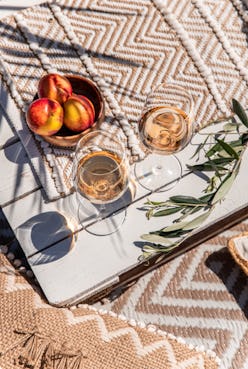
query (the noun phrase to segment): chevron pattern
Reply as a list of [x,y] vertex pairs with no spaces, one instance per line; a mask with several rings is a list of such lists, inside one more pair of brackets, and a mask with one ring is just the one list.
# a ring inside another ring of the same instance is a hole
[[[14,270],[10,266],[4,256],[0,254],[0,329],[0,367],[12,369],[22,367],[19,361],[20,356],[28,367],[35,369],[47,368],[64,369],[73,368],[115,369],[119,368],[128,369],[133,365],[138,369],[154,368],[161,369],[201,369],[206,368],[217,369],[217,360],[212,351],[204,352],[200,347],[196,348],[185,344],[183,340],[151,327],[146,328],[145,324],[136,323],[133,319],[129,322],[123,317],[118,317],[114,314],[106,311],[99,311],[86,305],[81,306],[72,310],[55,308],[49,305],[35,292],[30,284],[21,276],[16,275]],[[48,347],[52,348],[53,354],[49,358]],[[16,336],[17,332],[25,336],[21,338]]]
[[[27,9],[10,18],[0,22],[0,61],[4,68],[1,73],[19,110],[24,110],[36,93],[38,80],[46,72],[56,71],[66,74],[79,74],[87,76],[94,80],[102,90],[106,103],[106,121],[102,127],[115,135],[119,132],[126,140],[127,147],[135,161],[140,156],[138,140],[136,136],[138,120],[147,94],[152,87],[165,80],[175,81],[192,92],[195,102],[195,111],[198,123],[203,124],[230,113],[231,98],[236,97],[243,105],[248,106],[248,98],[246,93],[248,81],[248,62],[246,12],[245,5],[239,0],[156,0],[99,0],[92,2],[85,0],[59,0]],[[33,136],[34,143],[42,154],[45,167],[48,172],[52,167],[55,189],[51,189],[51,181],[44,181],[43,185],[50,198],[55,198],[60,192],[69,193],[71,186],[70,175],[71,151],[50,147]],[[21,129],[25,122],[15,122],[17,129]],[[8,112],[13,115],[13,111]],[[30,157],[32,161],[32,151]]]
[[248,345],[248,278],[235,263],[227,249],[227,243],[230,238],[248,230],[248,221],[245,221],[222,233],[196,248],[190,251],[141,278],[136,284],[112,302],[106,303],[105,308],[138,320],[153,324],[168,332],[184,337],[186,341],[197,345],[201,344],[215,351],[221,360],[220,369],[247,369]]

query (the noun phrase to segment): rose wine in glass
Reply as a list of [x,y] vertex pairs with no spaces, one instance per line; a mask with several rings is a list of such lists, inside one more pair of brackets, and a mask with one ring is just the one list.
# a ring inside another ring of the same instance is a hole
[[193,132],[192,114],[193,110],[193,100],[190,94],[180,86],[165,83],[160,85],[149,94],[139,122],[139,134],[142,142],[148,151],[148,156],[142,161],[136,164],[135,169],[136,178],[141,185],[147,189],[153,191],[165,191],[172,188],[178,181],[182,174],[182,170],[180,162],[173,154],[180,151],[190,142]]
[[95,213],[93,219],[93,224],[87,228],[91,233],[102,235],[109,234],[115,232],[123,222],[125,218],[125,212],[115,212],[114,207],[110,205],[117,201],[124,193],[127,189],[129,184],[129,168],[128,161],[126,157],[124,144],[103,131],[93,131],[84,136],[79,142],[76,149],[73,167],[73,177],[74,183],[79,199],[79,211],[80,223],[84,223],[82,208],[87,200],[93,205]]

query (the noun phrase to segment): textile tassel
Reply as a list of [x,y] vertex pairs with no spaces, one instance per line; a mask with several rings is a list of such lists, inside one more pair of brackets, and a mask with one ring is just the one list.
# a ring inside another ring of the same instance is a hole
[[19,358],[19,363],[23,365],[27,365],[31,368],[33,369],[37,368],[41,368],[41,365],[39,365],[41,362],[47,347],[50,343],[48,338],[40,334],[39,332],[35,331],[31,333],[22,331],[16,331],[16,333],[25,335],[25,340],[22,345],[23,349],[23,353],[19,355],[18,360]]
[[80,351],[74,352],[64,346],[63,345],[62,350],[64,352],[57,352],[54,357],[53,359],[55,365],[51,368],[56,369],[81,369],[85,368],[83,365],[83,360],[86,356]]
[[85,368],[83,364],[83,359],[87,356],[80,351],[73,351],[73,349],[66,346],[65,344],[61,346],[60,350],[55,349],[55,341],[50,338],[43,335],[38,331],[34,330],[32,332],[28,332],[21,330],[16,330],[14,332],[24,336],[8,348],[5,352],[1,353],[0,352],[0,356],[5,355],[11,351],[15,353],[18,346],[22,352],[17,356],[18,364],[23,366],[24,368],[28,367],[30,369],[81,369]]
[[53,344],[50,342],[49,342],[45,349],[41,358],[41,368],[44,369],[55,369],[55,364],[53,359],[55,356],[55,350]]
[[32,332],[28,332],[21,330],[15,330],[15,334],[16,333],[23,335],[23,337],[8,348],[4,352],[0,353],[0,356],[3,356],[12,351],[15,353],[17,348],[21,348],[21,352],[17,358],[18,364],[25,367],[27,366],[31,369],[44,369],[44,363],[47,362],[47,358],[45,354],[48,352],[48,347],[52,345],[50,338],[42,335],[38,331],[34,330]]
[[71,366],[71,369],[81,369],[85,368],[83,361],[86,357],[82,352],[79,352],[77,356],[75,358]]

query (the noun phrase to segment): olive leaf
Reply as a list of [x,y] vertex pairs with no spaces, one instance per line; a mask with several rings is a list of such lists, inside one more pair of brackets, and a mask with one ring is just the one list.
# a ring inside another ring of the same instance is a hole
[[238,160],[239,159],[239,155],[236,152],[232,147],[232,146],[225,142],[225,141],[218,139],[217,140],[217,141],[224,150],[233,158]]
[[244,109],[240,103],[235,99],[232,99],[232,104],[234,113],[238,116],[242,123],[247,127],[248,127],[248,117]]
[[159,210],[153,213],[153,216],[156,217],[165,216],[173,214],[180,211],[183,208],[181,207],[175,207],[171,208],[168,208],[163,210]]
[[220,185],[215,194],[212,200],[212,203],[215,204],[224,198],[229,191],[232,186],[235,179],[237,175],[237,173],[238,172],[234,171],[230,174],[228,174],[228,175],[225,179]]
[[199,216],[188,222],[188,224],[183,227],[183,230],[187,231],[188,230],[192,230],[200,226],[209,216],[212,210],[213,209],[209,209],[208,211],[204,213]]
[[177,196],[173,196],[169,198],[170,201],[176,204],[178,204],[190,206],[200,205],[204,205],[207,203],[203,202],[203,201],[191,196],[184,196],[181,195]]
[[176,223],[161,229],[161,232],[165,233],[172,232],[180,230],[182,230],[184,226],[186,226],[188,222],[179,222],[177,223]]
[[155,243],[156,244],[161,244],[165,245],[170,246],[174,243],[171,240],[167,239],[164,237],[154,234],[148,233],[150,234],[143,234],[141,237],[141,239],[151,242]]
[[226,123],[223,127],[224,132],[230,132],[237,131],[238,127],[239,129],[239,124],[236,122],[228,122],[230,123]]
[[[197,147],[193,157],[203,151],[206,161],[200,164],[190,165],[186,167],[192,172],[201,172],[210,171],[214,173],[208,181],[208,186],[202,191],[207,193],[197,198],[193,196],[180,195],[176,196],[171,196],[167,201],[159,202],[148,200],[146,204],[148,208],[147,214],[148,218],[153,217],[160,217],[170,215],[179,212],[180,216],[173,220],[172,224],[155,231],[142,235],[141,238],[152,243],[143,247],[143,256],[146,257],[150,256],[154,253],[167,253],[179,246],[187,238],[191,235],[191,232],[198,228],[208,218],[215,207],[219,203],[223,200],[232,186],[237,176],[248,139],[248,131],[241,133],[239,129],[241,123],[237,123],[233,116],[232,123],[226,124],[222,130],[208,135],[204,142]],[[233,99],[233,109],[236,114],[244,125],[248,128],[248,116],[240,103]],[[233,131],[236,130],[235,135],[239,135],[238,139],[232,140],[228,140],[228,131]],[[208,140],[209,136],[213,137],[215,141],[210,149]],[[200,215],[193,217],[196,212],[200,212]],[[207,143],[208,151],[205,147]]]

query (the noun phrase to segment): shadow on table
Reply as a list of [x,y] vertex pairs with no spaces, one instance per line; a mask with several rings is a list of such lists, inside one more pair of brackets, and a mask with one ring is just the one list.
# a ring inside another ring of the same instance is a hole
[[[33,265],[48,263],[62,258],[72,250],[75,236],[74,233],[74,227],[64,215],[55,211],[48,211],[37,215],[29,219],[17,228],[16,233],[21,244],[26,244],[26,252],[28,252],[28,259],[32,260]],[[53,245],[57,245],[57,247],[52,247]]]
[[211,254],[206,260],[206,266],[214,272],[222,281],[229,292],[234,298],[239,306],[242,310],[246,318],[248,318],[248,297],[247,293],[248,285],[248,280],[246,275],[236,263],[226,247]]

